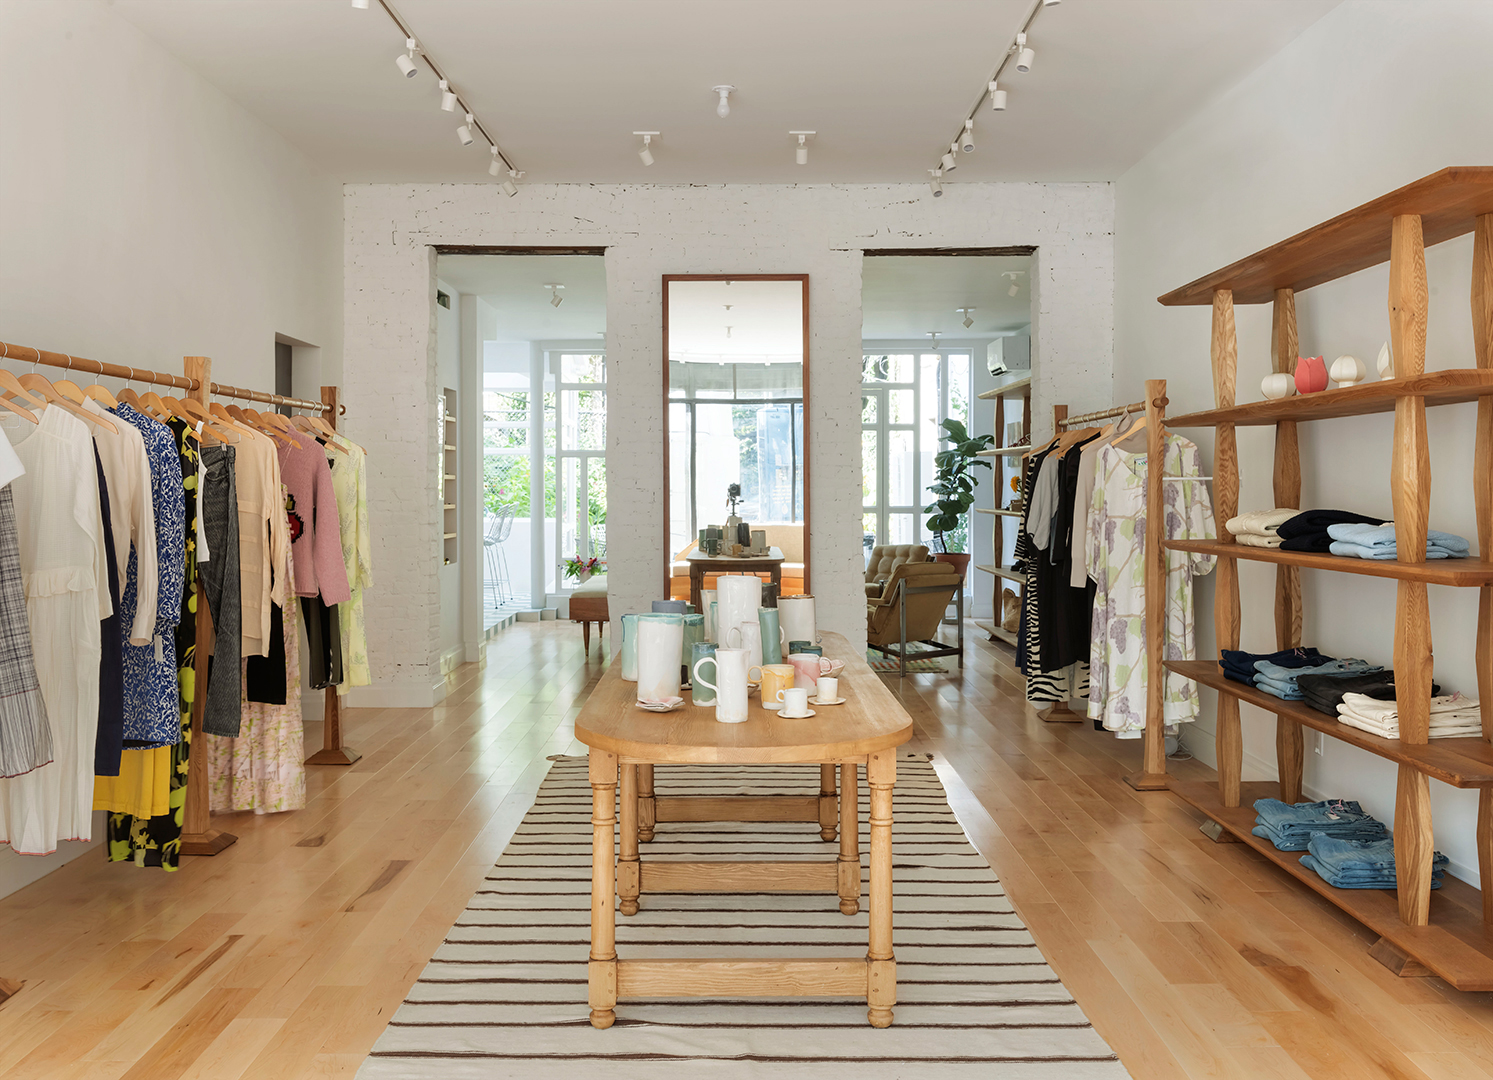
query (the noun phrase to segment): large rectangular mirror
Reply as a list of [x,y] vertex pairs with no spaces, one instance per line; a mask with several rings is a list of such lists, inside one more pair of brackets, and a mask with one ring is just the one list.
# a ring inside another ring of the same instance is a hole
[[[782,596],[808,592],[808,275],[666,275],[663,280],[664,395],[667,412],[664,449],[666,565],[665,595],[698,603],[698,591],[719,573],[752,572],[780,583]],[[732,485],[739,485],[734,515],[764,535],[766,554],[731,556],[728,545],[715,555],[699,546],[700,530],[725,525],[733,510],[727,496]]]

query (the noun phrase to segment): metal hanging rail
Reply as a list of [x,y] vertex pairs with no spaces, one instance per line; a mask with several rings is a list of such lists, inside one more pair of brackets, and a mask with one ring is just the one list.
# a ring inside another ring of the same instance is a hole
[[[198,380],[182,375],[177,375],[104,362],[0,341],[0,359],[8,359],[20,363],[40,364],[80,371],[88,374],[103,375],[136,382],[146,382],[192,391],[198,389]],[[215,396],[228,397],[322,413],[335,407],[322,402],[277,395],[219,384],[210,383],[210,393]],[[341,406],[338,413],[345,413],[345,406]],[[10,355],[13,348],[17,355]]]

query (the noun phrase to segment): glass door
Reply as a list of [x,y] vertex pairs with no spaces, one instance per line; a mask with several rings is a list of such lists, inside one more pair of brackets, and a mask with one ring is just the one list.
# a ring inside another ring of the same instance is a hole
[[606,378],[604,354],[552,353],[551,370],[558,375],[555,385],[555,453],[557,467],[554,474],[555,538],[556,557],[562,565],[556,577],[562,588],[574,588],[579,582],[563,577],[563,562],[570,558],[605,557],[606,493]]

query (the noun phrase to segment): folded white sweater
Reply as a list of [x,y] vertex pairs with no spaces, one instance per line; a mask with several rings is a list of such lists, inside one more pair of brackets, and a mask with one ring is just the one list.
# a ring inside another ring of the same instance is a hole
[[[1481,714],[1479,701],[1457,693],[1430,698],[1429,738],[1463,737],[1481,734]],[[1401,734],[1396,702],[1372,698],[1361,694],[1347,693],[1338,708],[1340,722],[1386,738],[1399,739]]]
[[1226,529],[1235,536],[1251,535],[1275,538],[1278,525],[1298,515],[1300,511],[1293,508],[1277,508],[1273,510],[1244,513],[1229,519],[1226,523]]

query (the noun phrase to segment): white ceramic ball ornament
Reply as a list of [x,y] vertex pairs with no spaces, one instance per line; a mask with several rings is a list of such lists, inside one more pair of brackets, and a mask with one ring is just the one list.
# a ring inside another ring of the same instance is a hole
[[1337,358],[1331,366],[1329,374],[1331,378],[1340,388],[1355,385],[1365,380],[1366,371],[1362,362],[1355,357],[1346,354]]
[[1391,380],[1395,377],[1389,344],[1386,340],[1379,351],[1376,365],[1381,381]]
[[1296,386],[1292,374],[1276,372],[1267,375],[1262,379],[1261,390],[1267,399],[1280,399],[1292,396],[1296,393]]

